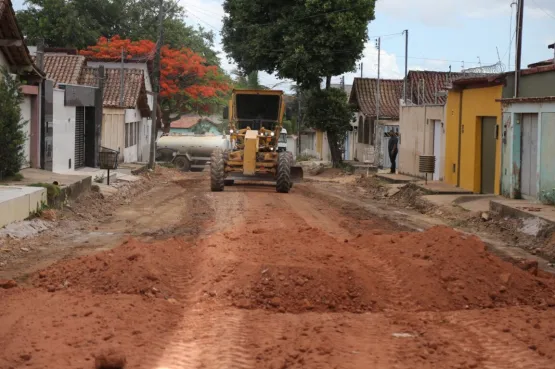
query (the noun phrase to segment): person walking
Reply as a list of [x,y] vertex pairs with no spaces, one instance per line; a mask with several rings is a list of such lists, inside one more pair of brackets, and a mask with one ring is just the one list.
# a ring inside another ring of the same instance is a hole
[[399,135],[395,132],[392,132],[389,141],[388,146],[388,150],[391,163],[391,174],[395,174],[396,172],[396,159],[398,152],[398,145],[399,141],[397,136]]

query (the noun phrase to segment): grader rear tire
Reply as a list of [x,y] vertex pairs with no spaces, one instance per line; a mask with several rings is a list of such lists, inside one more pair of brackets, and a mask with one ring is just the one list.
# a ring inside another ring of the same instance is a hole
[[285,151],[278,154],[277,178],[276,187],[276,191],[279,193],[289,193],[291,186],[291,177],[290,172],[291,164],[289,155]]
[[223,151],[219,147],[211,154],[210,165],[211,189],[212,192],[220,192],[224,190],[225,184],[225,164]]

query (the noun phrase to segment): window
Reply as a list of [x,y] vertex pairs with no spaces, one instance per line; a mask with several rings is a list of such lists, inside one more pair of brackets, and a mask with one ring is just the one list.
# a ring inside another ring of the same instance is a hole
[[137,145],[138,141],[139,129],[139,124],[138,122],[134,122],[132,123],[126,123],[125,126],[125,146],[126,148],[131,147]]
[[129,123],[126,123],[125,126],[125,148],[129,147]]

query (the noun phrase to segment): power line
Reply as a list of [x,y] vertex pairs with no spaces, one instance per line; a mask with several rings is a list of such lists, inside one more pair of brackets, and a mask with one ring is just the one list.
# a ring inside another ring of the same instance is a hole
[[549,11],[545,10],[544,8],[540,7],[536,1],[537,0],[532,0],[532,1],[536,6],[539,9],[547,15],[552,18],[555,19],[555,15],[554,15]]
[[202,19],[197,15],[189,9],[188,12],[188,14],[190,14],[195,18],[201,22],[214,30],[218,32],[220,31],[220,28],[212,25]]

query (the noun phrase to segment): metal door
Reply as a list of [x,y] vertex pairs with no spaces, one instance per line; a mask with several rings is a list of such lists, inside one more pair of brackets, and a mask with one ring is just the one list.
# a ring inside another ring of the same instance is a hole
[[525,196],[536,197],[537,195],[536,179],[537,165],[538,118],[538,114],[523,114],[521,119],[522,139],[521,175],[521,193]]
[[434,155],[436,159],[435,170],[433,176],[433,181],[441,181],[443,178],[444,154],[444,146],[443,137],[444,139],[443,130],[443,126],[441,121],[437,120],[434,123],[434,145],[433,149]]
[[42,140],[41,149],[42,153],[41,158],[41,168],[48,171],[53,171],[53,88],[54,84],[52,80],[44,80],[41,93],[42,107]]
[[481,134],[482,138],[481,143],[481,193],[486,194],[493,194],[495,191],[495,177],[496,159],[497,123],[495,117],[484,117],[482,120]]
[[84,132],[85,138],[84,144],[85,148],[85,166],[94,168],[96,166],[95,161],[95,152],[96,130],[96,114],[95,107],[85,107],[85,134]]
[[74,169],[85,167],[85,108],[81,106],[76,107],[75,132],[75,150]]

